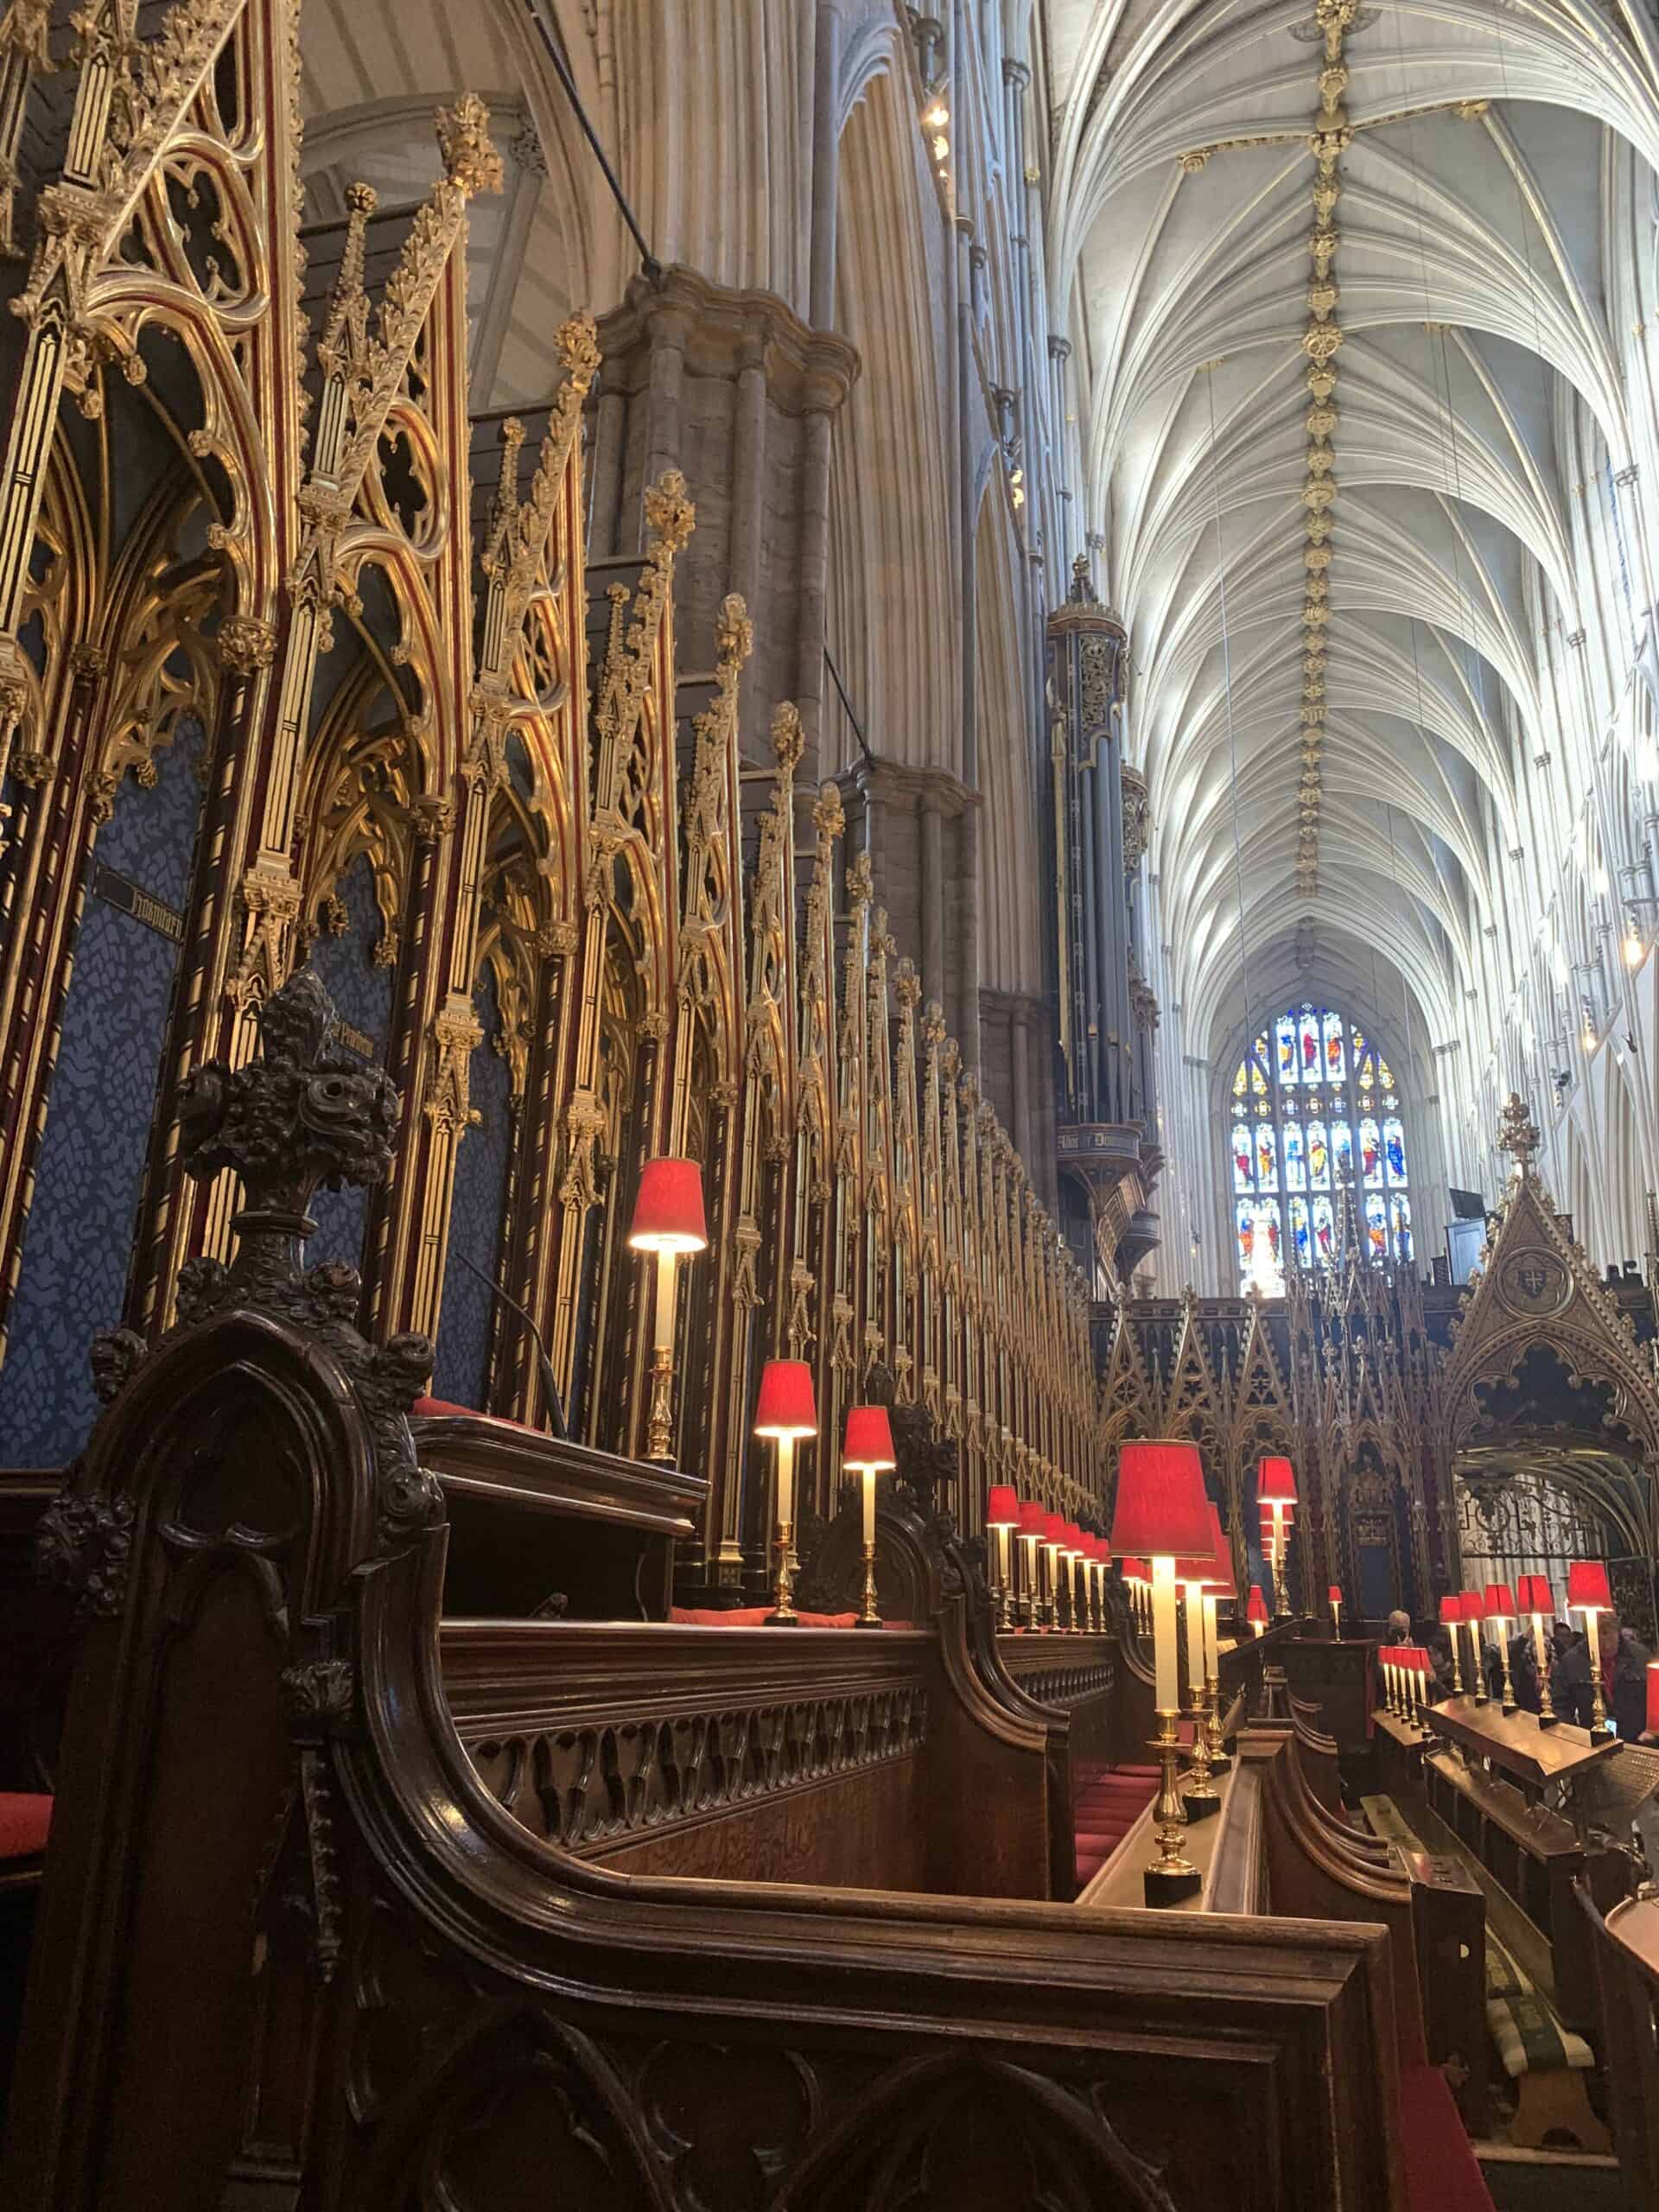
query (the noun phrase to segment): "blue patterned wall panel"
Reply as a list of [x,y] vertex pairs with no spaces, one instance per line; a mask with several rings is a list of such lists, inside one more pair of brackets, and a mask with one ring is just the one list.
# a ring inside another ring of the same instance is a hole
[[[121,1320],[180,948],[177,942],[99,895],[88,896],[82,917],[23,1249],[7,1357],[0,1372],[0,1464],[59,1464],[81,1449],[97,1409],[87,1376],[86,1347],[92,1334]],[[171,747],[157,754],[158,783],[148,791],[125,777],[111,818],[97,837],[92,880],[110,870],[180,914],[187,905],[201,798],[202,731],[188,722]]]
[[[493,1047],[500,1027],[493,974],[487,969],[474,1006],[485,1035],[470,1058],[470,1104],[483,1116],[480,1125],[468,1130],[457,1150],[445,1279],[437,1341],[433,1394],[462,1404],[482,1408],[486,1376],[491,1302],[487,1288],[461,1262],[463,1254],[493,1281],[497,1278],[511,1153],[511,1072],[507,1063]],[[514,1330],[522,1325],[509,1319],[505,1326]]]
[[[374,1063],[385,1065],[392,1006],[394,970],[374,964],[372,955],[384,927],[375,897],[372,868],[366,855],[360,854],[334,887],[349,918],[344,934],[321,936],[313,946],[309,963],[327,990],[340,1020],[372,1040]],[[309,1211],[319,1226],[307,1249],[307,1264],[341,1259],[360,1268],[369,1196],[367,1189],[346,1186],[337,1192],[319,1190]]]

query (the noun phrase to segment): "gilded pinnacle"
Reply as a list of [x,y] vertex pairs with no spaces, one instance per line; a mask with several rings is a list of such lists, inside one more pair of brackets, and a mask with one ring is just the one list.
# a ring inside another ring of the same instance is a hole
[[484,192],[495,193],[502,188],[504,172],[502,159],[488,136],[489,110],[478,94],[463,93],[453,107],[438,111],[437,135],[447,176],[467,197]]

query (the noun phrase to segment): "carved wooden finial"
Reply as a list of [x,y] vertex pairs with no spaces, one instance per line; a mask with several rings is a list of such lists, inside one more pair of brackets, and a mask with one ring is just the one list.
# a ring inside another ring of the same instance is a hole
[[385,1074],[334,1049],[335,1013],[325,988],[312,970],[302,968],[269,999],[259,1017],[262,1051],[249,1064],[233,1069],[223,1061],[205,1062],[191,1072],[181,1103],[181,1156],[188,1173],[207,1179],[228,1167],[243,1180],[244,1205],[236,1223],[243,1241],[229,1279],[232,1284],[271,1287],[296,1275],[300,1243],[313,1229],[306,1211],[318,1187],[373,1184],[388,1171],[399,1116],[399,1095]]
[[1518,1093],[1512,1092],[1501,1115],[1498,1136],[1499,1149],[1510,1154],[1515,1162],[1518,1179],[1526,1180],[1541,1141],[1541,1134]]

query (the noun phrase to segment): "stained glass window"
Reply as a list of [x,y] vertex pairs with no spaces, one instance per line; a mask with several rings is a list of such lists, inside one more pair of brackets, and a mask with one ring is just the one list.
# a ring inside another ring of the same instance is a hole
[[1337,1011],[1307,1003],[1287,1008],[1257,1036],[1236,1070],[1230,1092],[1229,1138],[1241,1289],[1255,1286],[1269,1296],[1282,1293],[1285,1268],[1335,1262],[1340,1251],[1343,1189],[1351,1183],[1354,1230],[1362,1250],[1376,1263],[1408,1262],[1414,1258],[1407,1137],[1395,1075],[1377,1043]]

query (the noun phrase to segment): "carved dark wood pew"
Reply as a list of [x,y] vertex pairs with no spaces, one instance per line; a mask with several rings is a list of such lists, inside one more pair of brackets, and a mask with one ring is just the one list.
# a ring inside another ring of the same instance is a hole
[[62,1592],[42,1585],[34,1569],[34,1544],[38,1522],[62,1484],[62,1471],[53,1469],[0,1470],[0,1793],[49,1790],[73,1649],[71,1607]]
[[[976,1548],[961,1541],[937,1494],[955,1480],[955,1446],[934,1440],[919,1408],[894,1406],[892,1412],[899,1469],[877,1486],[875,1567],[877,1605],[885,1622],[934,1625],[955,1665],[971,1670],[978,1687],[971,1703],[995,1710],[1020,1749],[1041,1742],[1042,1788],[1034,1796],[1033,1771],[1015,1765],[1010,1776],[1018,1806],[1010,1821],[1027,1839],[1012,1855],[1020,1887],[998,1888],[992,1894],[1074,1898],[1077,1887],[1074,1812],[1080,1770],[1072,1754],[1074,1728],[1102,1733],[1101,1707],[1110,1703],[1111,1686],[1099,1687],[1096,1678],[1112,1669],[1111,1641],[1043,1634],[1023,1639],[998,1635]],[[830,1614],[862,1608],[861,1503],[849,1485],[838,1514],[819,1528],[804,1561],[799,1595],[817,1611]],[[1037,1878],[1028,1847],[1040,1839],[1045,1872]],[[1035,1658],[1014,1651],[1027,1643]],[[996,1764],[1009,1769],[1009,1751]]]
[[821,1882],[851,1886],[1033,1897],[1052,1895],[1046,1716],[1014,1712],[991,1697],[968,1658],[957,1598],[938,1630],[884,1633],[668,1625],[445,1621],[441,1643],[445,1690],[457,1728],[486,1785],[532,1832],[618,1870]]
[[[1561,2018],[1573,2030],[1592,2031],[1597,2018],[1597,1984],[1586,1923],[1574,1900],[1573,1885],[1581,1879],[1602,1908],[1609,1908],[1630,1888],[1630,1859],[1624,1849],[1608,1841],[1586,1841],[1573,1823],[1543,1803],[1541,1792],[1468,1761],[1458,1748],[1428,1751],[1421,1765],[1427,1809],[1468,1852],[1519,1916],[1503,1933],[1527,1971],[1548,1990]],[[1587,1747],[1586,1732],[1563,1727],[1541,1740],[1558,1752],[1567,1752],[1568,1738]],[[1435,1709],[1443,1724],[1451,1707]]]
[[450,1530],[444,1597],[447,1615],[529,1618],[545,1613],[570,1619],[660,1621],[667,1618],[672,1583],[674,1543],[695,1537],[709,1487],[704,1478],[671,1467],[631,1461],[505,1421],[457,1409],[421,1413],[437,1402],[423,1400],[410,1425],[421,1462],[441,1483]]
[[1584,1917],[1597,1985],[1599,2044],[1607,2086],[1611,2131],[1631,2212],[1659,2212],[1659,1902],[1643,1897],[1626,1898],[1603,1914],[1581,1881],[1574,1885],[1575,1905]]
[[1375,1922],[1388,1930],[1394,1977],[1394,2020],[1403,2067],[1445,2066],[1459,2087],[1459,2107],[1471,2133],[1483,2133],[1487,2124],[1484,1897],[1478,1885],[1455,1858],[1398,1852],[1350,1827],[1320,1802],[1307,1783],[1294,1727],[1256,1726],[1241,1732],[1205,1902],[1213,1911],[1280,1912],[1292,1916]]
[[[184,1283],[180,1325],[150,1351],[137,1351],[43,1537],[83,1617],[0,2200],[39,2212],[127,2212],[134,2205],[505,2212],[545,2203],[552,2176],[566,2212],[770,2204],[795,2212],[975,2212],[1030,2202],[1179,2212],[1221,2200],[1249,2212],[1402,2212],[1386,1936],[1375,1928],[1133,1913],[616,1872],[540,1838],[493,1797],[454,1721],[439,1634],[447,1541],[442,1488],[419,1464],[404,1417],[427,1368],[424,1344],[359,1340],[339,1270],[298,1274],[297,1224],[322,1173],[372,1174],[384,1078],[333,1071],[312,1111],[303,976],[270,1002],[264,1064],[198,1072],[182,1156],[197,1173],[234,1166],[250,1182],[234,1268],[197,1268]],[[935,1637],[940,1669],[970,1673],[965,1626]],[[964,1822],[977,1810],[974,1773],[945,1777]],[[939,1618],[963,1624],[963,1594],[944,1591]]]
[[1320,1726],[1320,1707],[1317,1703],[1300,1699],[1292,1691],[1289,1700],[1292,1719],[1298,1742],[1300,1764],[1308,1785],[1319,1802],[1333,1813],[1341,1811],[1340,1748],[1335,1738]]

